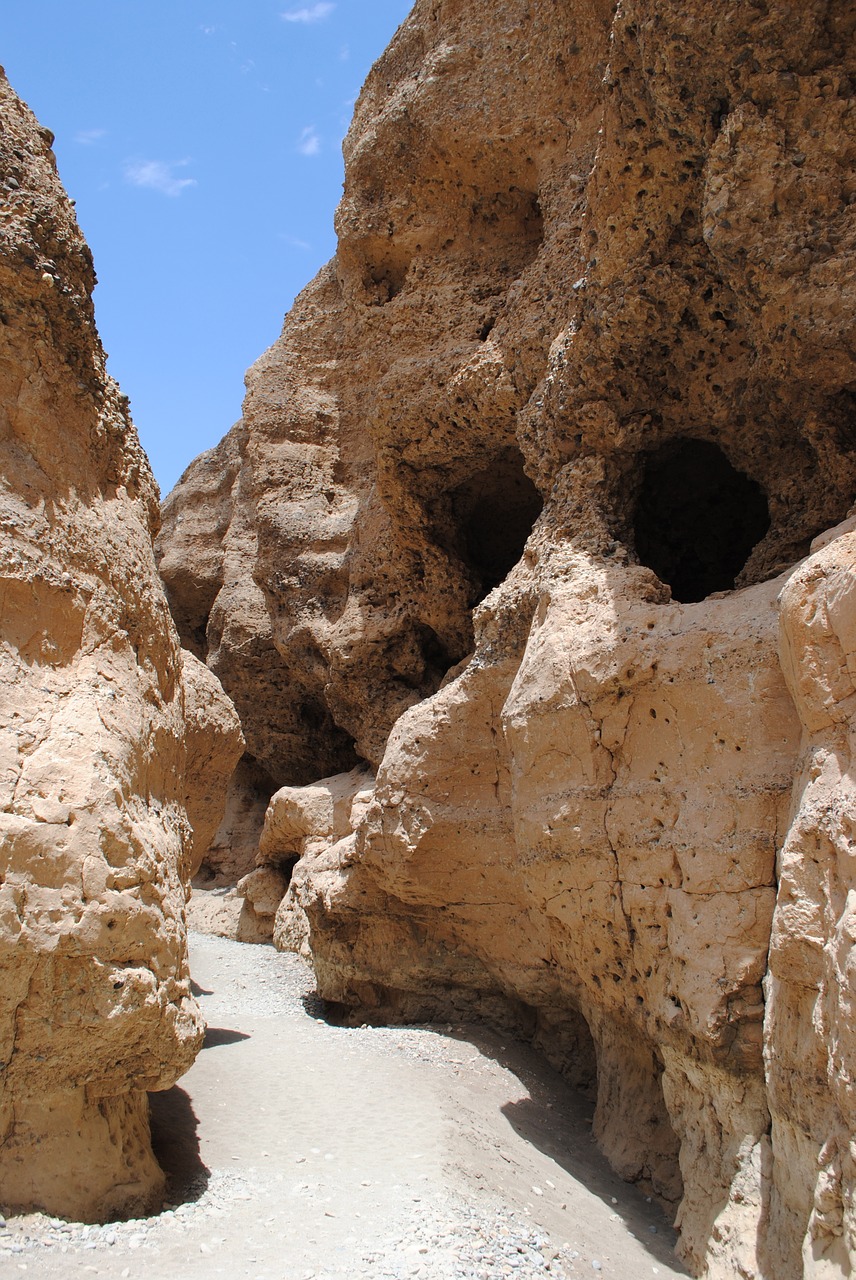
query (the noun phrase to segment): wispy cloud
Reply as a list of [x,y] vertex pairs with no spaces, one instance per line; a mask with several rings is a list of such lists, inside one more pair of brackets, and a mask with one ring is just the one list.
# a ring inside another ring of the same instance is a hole
[[318,154],[321,148],[321,140],[314,126],[310,126],[303,129],[298,144],[297,149],[303,156],[314,156]]
[[327,18],[336,7],[334,3],[322,2],[306,7],[287,11],[281,14],[282,19],[287,22],[308,24],[318,22]]
[[96,144],[107,135],[107,130],[103,128],[93,128],[95,129],[81,130],[74,134],[74,142],[80,145],[91,146]]
[[172,164],[156,160],[133,160],[126,162],[124,169],[125,181],[132,185],[153,190],[169,197],[179,197],[187,188],[197,186],[196,179],[177,176],[172,170],[188,165],[189,161],[185,160]]
[[286,233],[280,233],[279,238],[291,247],[298,249],[305,252],[311,250],[312,246],[310,242]]

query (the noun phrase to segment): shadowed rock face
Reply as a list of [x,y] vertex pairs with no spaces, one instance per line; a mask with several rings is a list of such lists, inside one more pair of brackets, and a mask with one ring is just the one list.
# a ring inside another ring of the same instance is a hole
[[[288,709],[253,707],[261,726],[287,724],[296,744],[270,777],[288,785],[271,803],[260,858],[270,866],[298,860],[273,930],[281,945],[311,946],[322,994],[362,1019],[482,1013],[531,1034],[573,1079],[597,1088],[595,1133],[617,1168],[676,1206],[684,1257],[704,1276],[846,1276],[854,1266],[850,998],[849,753],[852,533],[847,523],[810,556],[812,540],[846,519],[856,488],[854,416],[854,14],[843,6],[626,0],[624,4],[420,0],[365,84],[348,138],[337,256],[297,301],[278,342],[249,372],[240,471],[228,525],[250,531],[232,577],[255,584],[264,633],[283,666]],[[211,453],[188,470],[169,515],[196,510],[199,561],[210,553],[218,474]],[[250,689],[228,629],[242,626],[224,579],[207,627],[212,656]],[[336,773],[334,724],[378,775],[371,796],[357,773],[305,787],[313,747],[316,779]]]
[[243,746],[235,711],[208,669],[180,648],[154,562],[151,538],[158,521],[158,492],[118,388],[107,376],[92,313],[93,264],[56,173],[49,137],[0,74],[0,725],[0,1203],[8,1209],[36,1207],[89,1220],[139,1213],[160,1203],[163,1178],[151,1152],[146,1091],[166,1089],[188,1068],[201,1044],[202,1026],[187,973],[184,909],[196,838],[206,848],[220,819],[223,789]]

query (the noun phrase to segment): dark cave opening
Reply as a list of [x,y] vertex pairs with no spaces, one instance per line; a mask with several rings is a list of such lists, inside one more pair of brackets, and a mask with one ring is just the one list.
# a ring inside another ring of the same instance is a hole
[[474,581],[475,596],[471,604],[477,604],[495,587],[503,581],[522,555],[526,542],[543,507],[543,501],[537,488],[524,472],[522,455],[516,450],[510,450],[487,468],[475,474],[448,494],[452,548],[469,569]]
[[639,560],[650,567],[671,589],[673,599],[683,603],[699,602],[714,592],[732,590],[754,547],[765,535],[771,525],[766,495],[759,484],[734,468],[722,450],[712,442],[687,438],[667,443],[646,455],[634,518],[635,547]]
[[278,858],[272,865],[282,874],[284,882],[284,889],[290,885],[293,872],[296,865],[299,860],[300,854],[286,854]]

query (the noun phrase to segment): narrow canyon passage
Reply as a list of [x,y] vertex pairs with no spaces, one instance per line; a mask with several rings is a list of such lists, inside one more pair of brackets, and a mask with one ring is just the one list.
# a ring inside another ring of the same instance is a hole
[[154,1102],[155,1145],[172,1178],[174,1208],[155,1218],[88,1229],[35,1215],[10,1220],[0,1239],[0,1274],[50,1279],[100,1275],[112,1280],[223,1276],[259,1280],[329,1280],[338,1277],[499,1280],[503,1277],[603,1275],[621,1280],[684,1275],[672,1256],[673,1234],[655,1205],[613,1175],[590,1139],[591,1103],[569,1089],[534,1052],[482,1028],[337,1028],[320,1019],[310,970],[297,956],[196,934],[192,938],[192,970],[208,1026],[206,1047],[178,1087]]

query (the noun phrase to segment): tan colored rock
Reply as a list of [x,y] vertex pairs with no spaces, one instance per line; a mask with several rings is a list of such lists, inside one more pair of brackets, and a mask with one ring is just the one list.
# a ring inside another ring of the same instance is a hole
[[363,769],[357,768],[346,774],[321,779],[312,785],[299,788],[283,787],[272,797],[266,816],[259,852],[261,862],[275,864],[287,858],[311,854],[317,844],[325,846],[336,841],[351,831],[360,819],[374,781],[373,774]]
[[266,807],[273,790],[285,781],[307,781],[332,767],[353,763],[353,754],[344,734],[337,730],[320,697],[309,693],[302,674],[289,670],[275,647],[265,600],[253,577],[257,550],[251,465],[246,458],[247,429],[240,422],[218,446],[191,466],[163,505],[163,528],[156,545],[160,571],[183,643],[206,662],[236,703],[246,740],[248,752],[230,784],[223,824],[202,854],[203,876],[199,883],[234,884],[254,866]]
[[856,813],[853,767],[853,728],[856,709],[856,520],[851,519],[818,541],[817,550],[790,578],[781,600],[782,663],[803,727],[802,753],[795,783],[791,821],[779,854],[777,905],[770,948],[765,1043],[773,1153],[769,1273],[797,1271],[800,1254],[805,1277],[848,1275],[856,1252],[856,1163],[853,1148],[856,1125],[856,1022],[853,1015],[856,998],[856,891],[853,868],[853,829]]
[[276,867],[259,867],[240,878],[234,887],[224,886],[194,887],[187,911],[188,928],[198,932],[253,944],[271,943],[273,939],[276,913],[288,888],[290,875]]
[[[334,723],[378,774],[375,793],[347,831],[329,821],[330,800],[301,787],[267,823],[299,857],[274,925],[277,944],[311,948],[322,995],[359,1019],[484,1015],[531,1036],[572,1080],[597,1090],[595,1134],[617,1168],[677,1208],[683,1257],[705,1277],[847,1277],[856,1266],[852,1234],[849,868],[845,858],[850,750],[841,735],[851,708],[846,538],[804,560],[815,538],[848,516],[854,491],[854,15],[850,6],[735,3],[713,11],[699,0],[549,1],[419,0],[361,93],[348,138],[337,256],[298,300],[276,345],[250,370],[244,420],[243,578],[259,585],[271,640],[301,695],[284,720],[290,733],[330,752]],[[240,672],[238,598],[224,595],[214,649]]]
[[240,941],[269,942],[273,940],[276,913],[289,885],[290,873],[275,867],[258,867],[238,881],[236,892],[244,901],[243,907],[235,937]]
[[246,754],[236,768],[225,789],[225,814],[203,857],[203,862],[194,879],[194,885],[203,888],[233,886],[255,866],[271,784],[266,774]]
[[240,930],[241,917],[245,904],[234,887],[217,887],[205,889],[194,886],[187,908],[187,926],[190,930],[209,935],[237,940]]
[[202,1022],[189,989],[184,915],[195,821],[202,842],[218,819],[215,796],[234,767],[242,742],[234,711],[211,675],[183,659],[154,562],[151,539],[158,520],[158,492],[118,388],[107,376],[92,312],[93,269],[90,257],[57,176],[50,140],[0,74],[0,607],[0,1110],[0,1204],[7,1208],[38,1208],[91,1221],[140,1213],[159,1206],[164,1178],[151,1152],[146,1091],[168,1089],[190,1065],[201,1043]]
[[[313,882],[319,868],[318,855],[326,859],[329,850],[338,848],[338,842],[346,837],[353,841],[352,834],[362,818],[372,793],[374,778],[370,772],[357,768],[348,773],[322,779],[313,785],[300,788],[283,787],[274,794],[267,811],[258,854],[259,869],[243,881],[263,886],[272,903],[278,884],[281,889],[273,905],[272,939],[281,949],[296,950],[308,955],[309,928],[301,904],[301,890],[304,884]],[[245,894],[258,910],[254,892]],[[280,881],[270,879],[272,871],[280,876]]]
[[251,944],[268,944],[272,941],[274,914],[257,914],[253,904],[238,887],[227,887],[201,888],[194,886],[187,912],[188,928],[197,932]]
[[209,669],[190,652],[182,650],[182,672],[185,694],[185,741],[187,754],[185,808],[193,831],[193,842],[190,868],[184,873],[188,879],[197,873],[223,818],[224,792],[231,778],[235,763],[243,751],[244,741],[235,707],[223,695],[222,686]]
[[[703,1259],[715,1217],[725,1269],[743,1254],[742,1225],[762,1204],[760,1162],[767,1123],[761,1057],[762,988],[775,894],[775,833],[783,827],[799,737],[793,710],[776,661],[778,583],[763,584],[722,600],[692,606],[662,605],[647,570],[600,566],[582,554],[567,562],[565,583],[555,580],[530,626],[502,635],[514,595],[511,582],[480,611],[476,659],[460,677],[400,720],[391,737],[369,813],[352,839],[359,856],[319,855],[310,883],[298,881],[321,990],[330,1000],[382,1016],[437,1016],[445,1006],[476,1011],[505,1003],[504,1020],[531,1034],[582,1084],[598,1076],[595,1133],[621,1173],[675,1202],[683,1187],[683,1248]],[[477,655],[490,647],[494,660],[481,666]],[[518,591],[516,616],[529,617]]]

